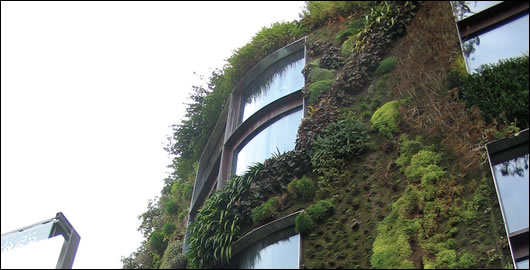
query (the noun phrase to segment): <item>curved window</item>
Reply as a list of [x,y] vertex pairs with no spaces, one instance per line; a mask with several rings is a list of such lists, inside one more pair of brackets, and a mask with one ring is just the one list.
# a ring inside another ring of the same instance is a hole
[[277,232],[263,239],[258,241],[235,256],[230,263],[230,267],[238,269],[299,269],[300,243],[300,234],[296,234],[293,227]]
[[529,38],[529,14],[527,13],[488,31],[467,39],[463,45],[467,63],[471,72],[475,72],[478,67],[483,64],[490,64],[498,62],[498,60],[521,56],[529,50],[528,42]]
[[273,101],[296,91],[304,87],[305,80],[302,71],[305,65],[304,50],[300,50],[280,60],[268,68],[251,83],[241,98],[241,106],[239,120],[240,124],[257,111]]
[[517,157],[494,166],[494,171],[501,201],[501,205],[504,211],[508,232],[512,233],[529,227],[529,158],[529,154]]
[[285,115],[260,131],[238,150],[234,155],[235,165],[232,171],[239,176],[253,163],[258,162],[262,162],[273,154],[278,152],[282,153],[294,149],[296,140],[297,131],[302,119],[303,115],[302,107],[298,107]]

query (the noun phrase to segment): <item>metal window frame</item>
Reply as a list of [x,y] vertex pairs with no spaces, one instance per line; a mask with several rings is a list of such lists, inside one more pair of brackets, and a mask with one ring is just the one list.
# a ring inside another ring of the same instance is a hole
[[529,129],[525,129],[515,136],[494,141],[487,144],[486,145],[487,154],[496,192],[500,207],[506,234],[507,237],[513,264],[515,269],[517,269],[517,262],[524,260],[529,258],[529,227],[510,233],[508,229],[501,194],[498,187],[496,173],[495,175],[494,166],[501,163],[529,153],[528,145],[529,143]]
[[[478,36],[486,32],[502,26],[510,22],[529,10],[529,1],[503,1],[503,2],[485,9],[459,21],[455,14],[454,15],[455,23],[459,37],[460,44],[463,58],[467,59],[464,54],[463,45],[469,38]],[[464,60],[468,73],[472,73],[466,60]],[[453,6],[453,1],[451,1],[449,5]]]
[[64,237],[64,242],[59,256],[56,265],[56,269],[70,269],[72,268],[75,257],[80,240],[80,236],[63,214],[62,212],[58,212],[54,218],[49,219],[27,226],[21,228],[1,235],[3,236],[18,233],[49,222],[54,222],[49,235],[48,238],[49,239],[60,235]]

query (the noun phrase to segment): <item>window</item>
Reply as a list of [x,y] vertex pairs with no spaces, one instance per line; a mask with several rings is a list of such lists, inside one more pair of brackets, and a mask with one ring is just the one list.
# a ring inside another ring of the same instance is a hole
[[296,140],[297,131],[302,119],[303,115],[302,107],[298,107],[293,111],[289,112],[274,122],[260,131],[245,144],[236,151],[233,164],[235,165],[232,172],[240,176],[252,163],[258,162],[262,162],[266,159],[272,156],[272,154],[278,152],[282,153],[294,149]]
[[517,136],[510,138],[503,139],[487,144],[487,150],[496,190],[508,238],[513,261],[516,268],[528,268],[529,248],[529,144],[529,132],[527,128]]
[[300,245],[300,234],[296,234],[293,227],[279,231],[263,239],[258,241],[236,255],[231,261],[229,267],[239,269],[299,269]]
[[529,37],[528,2],[496,1],[489,2],[485,1],[452,1],[451,3],[457,23],[457,28],[461,39],[462,49],[465,58],[468,71],[472,73],[476,72],[478,67],[483,64],[492,64],[504,59],[521,56],[529,51],[528,43]]
[[269,67],[250,84],[242,96],[239,123],[243,122],[260,109],[274,101],[295,91],[299,90],[304,87],[305,80],[302,73],[305,63],[304,50],[300,50],[282,59]]

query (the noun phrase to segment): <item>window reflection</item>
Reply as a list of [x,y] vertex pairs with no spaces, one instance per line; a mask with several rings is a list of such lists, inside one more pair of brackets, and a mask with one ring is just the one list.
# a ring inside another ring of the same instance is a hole
[[230,265],[232,267],[239,269],[299,269],[300,234],[296,234],[292,228],[277,232],[255,243],[251,246],[245,249],[234,257]]
[[516,263],[518,269],[529,269],[529,259],[526,259]]
[[460,20],[464,19],[484,10],[488,8],[503,2],[504,1],[452,1],[453,12],[459,21]]
[[525,155],[493,166],[498,190],[509,233],[511,233],[529,227],[529,154]]
[[305,80],[302,73],[305,63],[304,50],[301,50],[286,57],[267,68],[264,72],[251,83],[243,95],[242,98],[240,114],[240,123],[245,120],[257,111],[273,101],[296,91],[304,87]]
[[235,174],[240,175],[253,163],[258,162],[262,162],[273,154],[278,152],[282,153],[294,149],[296,140],[297,131],[303,116],[302,106],[298,108],[277,120],[262,130],[240,149],[234,156],[234,164],[236,164],[234,170]]
[[479,35],[468,38],[463,44],[465,57],[471,72],[474,73],[479,66],[483,64],[490,64],[495,63],[502,59],[522,56],[524,53],[528,53],[529,48],[528,44],[529,36],[529,17],[527,12],[501,25]]

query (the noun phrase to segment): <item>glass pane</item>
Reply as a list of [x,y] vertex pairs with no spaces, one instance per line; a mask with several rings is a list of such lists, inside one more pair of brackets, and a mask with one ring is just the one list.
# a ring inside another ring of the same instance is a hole
[[529,259],[526,259],[522,261],[516,263],[517,269],[529,269]]
[[500,60],[515,57],[521,56],[529,51],[529,16],[527,11],[527,13],[507,23],[465,41],[463,45],[467,63],[471,72],[474,73],[479,66],[483,64],[489,64],[496,63]]
[[505,216],[507,226],[509,233],[525,228],[529,228],[529,154],[495,165],[494,170],[496,181],[500,196],[501,205]]
[[47,223],[36,225],[24,230],[2,235],[1,242],[1,251],[2,253],[1,268],[17,268],[21,269],[28,268],[55,268],[64,242],[64,237],[60,236],[49,238],[54,224],[56,220],[52,220]]
[[1,266],[2,269],[55,269],[64,243],[64,237],[60,236],[57,236],[52,238],[27,244],[11,250],[2,253]]
[[304,87],[305,80],[302,71],[305,65],[304,50],[301,50],[282,59],[269,67],[252,82],[246,90],[242,97],[240,116],[240,123],[271,102],[296,91]]
[[453,11],[458,20],[462,20],[463,19],[471,16],[488,8],[503,2],[504,1],[452,1],[453,9]]
[[279,151],[281,153],[292,150],[295,147],[297,131],[303,116],[302,106],[299,109],[281,118],[262,130],[239,150],[234,156],[235,164],[236,164],[234,170],[237,175],[241,175],[253,163],[258,162],[262,162],[273,154]]
[[294,231],[295,230],[289,229],[283,231],[277,232],[257,242],[237,255],[231,264],[234,268],[243,269],[299,269],[300,243],[300,234],[293,235]]
[[45,239],[49,238],[51,230],[54,224],[54,220],[52,220],[43,224],[36,225],[22,231],[17,231],[12,233],[6,234],[1,236],[1,252],[3,252],[18,248],[25,245]]

